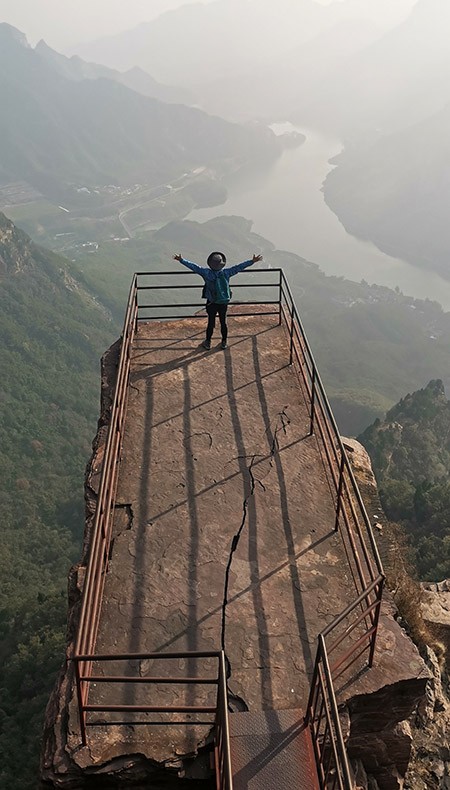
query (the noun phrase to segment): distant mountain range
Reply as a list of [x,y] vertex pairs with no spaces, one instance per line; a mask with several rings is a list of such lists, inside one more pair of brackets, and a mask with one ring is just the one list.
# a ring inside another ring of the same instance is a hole
[[[193,86],[204,85],[245,75],[256,75],[275,69],[286,54],[345,20],[365,19],[386,30],[411,7],[414,0],[348,0],[326,6],[310,0],[221,0],[208,4],[194,2],[162,15],[156,19],[114,36],[107,37],[77,48],[76,52],[84,58],[123,70],[138,65],[163,82]],[[326,53],[318,53],[319,58]]]
[[[138,65],[163,82],[190,86],[214,81],[227,76],[233,77],[257,69],[273,59],[274,53],[278,54],[317,34],[326,23],[327,10],[313,0],[280,0],[276,4],[262,0],[218,0],[209,4],[194,2],[164,14],[152,21],[120,34],[98,40],[92,44],[78,47],[77,52],[81,57],[123,70]],[[301,25],[293,25],[290,18],[294,10],[297,14],[299,5],[302,11]]]
[[0,102],[3,110],[0,116],[0,183],[23,179],[47,194],[60,195],[62,185],[134,184],[141,183],[157,184],[197,167],[225,163],[229,166],[260,157],[268,159],[277,155],[280,145],[271,131],[260,127],[245,128],[208,115],[194,108],[164,103],[141,95],[112,79],[69,79],[61,73],[61,63],[30,48],[22,33],[4,23],[0,27]]

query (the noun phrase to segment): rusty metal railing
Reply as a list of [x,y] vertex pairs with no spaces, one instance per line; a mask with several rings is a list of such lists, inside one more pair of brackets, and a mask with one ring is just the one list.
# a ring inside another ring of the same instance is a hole
[[[234,303],[246,307],[244,312],[233,311],[236,316],[249,314],[249,305],[265,305],[264,315],[277,315],[279,324],[285,323],[289,337],[289,363],[296,361],[310,405],[309,434],[315,435],[321,449],[330,485],[335,497],[335,531],[341,535],[357,594],[355,601],[320,634],[316,663],[306,717],[312,733],[321,788],[347,790],[352,787],[338,713],[334,685],[367,650],[367,666],[373,665],[384,580],[384,573],[370,523],[289,286],[281,269],[252,270],[252,282],[233,284],[233,289],[276,288],[276,297]],[[89,703],[89,689],[92,682],[106,683],[106,676],[92,674],[93,662],[119,660],[118,656],[97,656],[95,650],[104,580],[107,569],[113,510],[117,480],[130,365],[130,354],[134,335],[141,321],[176,319],[204,306],[204,302],[146,303],[145,296],[148,291],[199,289],[198,285],[179,285],[180,279],[190,271],[140,273],[133,276],[124,325],[116,388],[113,401],[83,594],[79,627],[74,657],[82,742],[86,743],[87,716],[99,707]],[[215,713],[216,745],[216,767],[219,777],[217,790],[231,790],[232,780],[229,745],[225,659],[221,653],[217,682],[217,703],[208,713]],[[109,676],[109,682],[157,682],[144,679]],[[254,277],[270,271],[271,282],[256,282]],[[156,275],[168,280],[159,284],[149,284],[148,278]],[[134,706],[133,711],[151,712],[152,706]],[[123,711],[123,707],[111,706],[102,711]],[[333,637],[333,643],[327,646],[326,637]],[[176,275],[177,284],[169,284]],[[187,684],[194,679],[184,678]],[[346,639],[351,646],[343,646]]]
[[[86,743],[86,728],[90,726],[188,726],[206,726],[214,730],[214,757],[218,790],[234,790],[231,769],[226,663],[223,651],[191,651],[185,652],[110,654],[87,654],[74,656],[75,670],[79,682],[89,687],[94,684],[100,701],[103,695],[98,692],[99,687],[111,685],[125,687],[155,687],[159,690],[168,684],[180,686],[185,689],[190,686],[216,686],[215,704],[166,705],[159,703],[146,704],[91,702],[86,698],[81,708],[84,732],[83,743]],[[198,674],[192,676],[136,674],[136,667],[133,674],[111,674],[106,667],[112,663],[116,666],[123,661],[128,664],[153,661],[166,663],[172,661],[180,662],[187,661],[191,666],[195,661],[212,658],[217,660],[217,673],[213,676]],[[106,719],[109,714],[120,714],[120,719]],[[88,717],[92,714],[101,715],[101,719]],[[97,672],[91,673],[94,665]],[[142,713],[146,718],[137,718]],[[203,719],[193,718],[201,715]],[[181,719],[173,717],[183,715]],[[156,714],[159,718],[151,719]]]
[[339,715],[329,662],[324,637],[320,634],[318,640],[318,645],[310,695],[308,702],[305,720],[311,731],[320,787],[327,790],[352,790],[353,786]]
[[[145,322],[153,320],[166,320],[192,316],[194,307],[197,311],[205,307],[205,300],[185,302],[180,299],[186,291],[195,291],[198,295],[201,290],[199,284],[200,280],[196,277],[197,285],[184,282],[186,277],[192,279],[193,272],[185,269],[174,271],[164,271],[140,272],[136,275],[137,279],[136,284],[138,295],[138,322]],[[250,282],[242,283],[242,274],[239,282],[232,281],[232,291],[244,292],[244,302],[233,297],[233,317],[249,315],[249,311],[239,313],[238,307],[264,306],[264,315],[277,315],[281,323],[280,309],[281,279],[282,273],[280,269],[260,268],[256,270],[245,269],[245,274],[250,276]],[[155,295],[160,292],[169,292],[173,298],[170,303],[158,301]],[[247,298],[254,290],[262,292],[258,289],[263,289],[261,298],[255,300]],[[269,281],[257,281],[261,275],[269,276]],[[146,299],[148,293],[152,294],[152,301]],[[271,297],[275,288],[276,298]]]
[[[281,275],[281,313],[289,334],[290,344],[290,362],[296,361],[310,404],[310,415],[309,434],[315,434],[323,453],[330,486],[335,496],[335,519],[334,528],[341,536],[350,570],[354,583],[362,616],[356,618],[356,625],[347,628],[347,636],[358,626],[365,629],[364,634],[353,644],[348,657],[355,661],[360,656],[357,652],[360,647],[369,652],[367,661],[369,668],[373,663],[381,602],[385,575],[369,519],[340,435],[289,286]],[[326,633],[332,632],[343,620],[339,616]]]
[[74,653],[75,670],[82,741],[86,744],[86,715],[89,693],[89,679],[92,669],[92,654],[94,654],[100,616],[103,590],[108,563],[112,523],[112,514],[116,493],[126,406],[132,344],[137,325],[138,306],[137,301],[136,276],[134,276],[131,286],[124,323],[114,396],[111,408],[110,422],[104,454],[95,514],[90,543],[90,547],[83,590],[79,623]]

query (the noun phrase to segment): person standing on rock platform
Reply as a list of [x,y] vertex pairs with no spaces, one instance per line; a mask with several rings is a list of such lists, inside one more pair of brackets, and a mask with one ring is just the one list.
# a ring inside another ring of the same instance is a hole
[[200,266],[183,258],[181,254],[175,254],[173,258],[202,277],[205,282],[202,296],[207,299],[206,308],[208,319],[205,339],[202,344],[205,349],[211,349],[211,339],[214,331],[216,315],[219,315],[222,339],[221,348],[226,350],[228,330],[226,320],[227,309],[231,298],[229,283],[230,278],[250,266],[262,260],[262,255],[254,254],[252,259],[230,267],[226,269],[226,256],[221,252],[212,252],[207,259],[208,268]]

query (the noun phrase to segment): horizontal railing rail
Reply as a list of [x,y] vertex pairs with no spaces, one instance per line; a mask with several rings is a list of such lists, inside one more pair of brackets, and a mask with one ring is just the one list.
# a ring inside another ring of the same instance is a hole
[[[231,767],[227,685],[226,676],[226,663],[223,651],[188,651],[160,653],[80,654],[73,657],[78,685],[95,683],[97,687],[102,684],[120,684],[126,686],[153,686],[177,685],[184,688],[192,685],[199,686],[212,686],[216,688],[216,692],[214,704],[185,704],[169,705],[155,702],[152,704],[145,703],[138,704],[83,701],[81,709],[82,733],[83,743],[86,743],[86,728],[92,726],[190,726],[206,726],[214,730],[214,759],[217,777],[217,787],[221,790],[233,790]],[[107,666],[111,663],[126,662],[156,661],[166,663],[170,661],[176,661],[178,665],[183,661],[187,661],[191,666],[195,661],[212,658],[217,660],[216,674],[212,676],[159,675],[109,674]],[[122,714],[122,719],[104,719],[104,713]],[[158,714],[169,717],[169,719],[149,719],[148,714]],[[100,719],[89,719],[89,714],[103,714]],[[97,674],[90,673],[89,669],[95,663]],[[146,714],[146,719],[135,719],[138,714]],[[180,713],[184,718],[173,718]],[[192,718],[200,715],[207,718]]]
[[[138,306],[138,322],[142,322],[154,320],[167,320],[182,317],[182,311],[196,308],[198,312],[206,307],[204,299],[198,301],[184,302],[159,303],[155,301],[148,303],[142,301],[147,292],[162,291],[182,293],[187,290],[201,291],[197,275],[197,284],[190,284],[182,281],[186,278],[191,278],[196,274],[189,270],[174,271],[170,270],[154,272],[140,272],[137,276]],[[280,269],[265,268],[254,270],[246,270],[241,275],[240,282],[232,281],[232,290],[276,289],[276,298],[239,301],[233,298],[233,315],[238,318],[249,314],[247,312],[242,313],[237,311],[235,307],[263,305],[267,308],[276,306],[275,310],[264,309],[263,314],[280,316],[280,285],[282,273]],[[256,278],[262,275],[273,275],[271,281],[265,282],[255,282]],[[159,278],[168,278],[169,281],[176,277],[176,282],[172,284],[168,282],[161,284],[154,282]],[[181,311],[176,313],[155,314],[164,309]],[[251,276],[250,282],[242,282],[242,278],[247,274]]]
[[[373,663],[384,581],[384,573],[370,522],[289,286],[281,269],[249,270],[250,281],[233,284],[233,289],[242,289],[244,297],[265,288],[260,299],[233,300],[235,317],[252,314],[277,316],[279,324],[284,323],[289,337],[289,362],[295,362],[310,405],[309,435],[315,435],[320,447],[330,486],[335,498],[335,515],[334,530],[341,535],[357,597],[319,636],[318,652],[307,712],[307,720],[311,728],[320,780],[323,788],[349,788],[346,766],[342,763],[343,743],[335,695],[334,685],[366,651],[368,667]],[[198,284],[182,283],[183,276],[192,276],[192,271],[171,271],[145,272],[134,275],[130,290],[124,324],[115,390],[92,531],[74,659],[82,742],[86,743],[86,728],[91,725],[87,717],[96,712],[214,714],[216,737],[216,768],[220,775],[219,790],[229,790],[232,786],[225,667],[225,657],[219,658],[219,672],[216,678],[203,679],[187,676],[176,678],[159,677],[137,678],[129,675],[93,673],[93,663],[126,660],[131,660],[131,655],[98,655],[95,651],[105,576],[107,571],[113,512],[120,459],[133,338],[141,322],[191,317],[204,307],[204,301],[154,300],[147,304],[147,296],[154,290],[158,295],[166,291],[183,293],[187,289],[200,289]],[[90,685],[99,684],[135,683],[138,687],[167,683],[218,685],[216,706],[185,706],[169,708],[157,705],[135,706],[96,704],[89,701]],[[157,654],[159,660],[173,654]],[[254,306],[266,308],[251,311]],[[263,275],[264,282],[255,281]],[[327,646],[326,638],[334,640]],[[162,277],[166,282],[154,281]]]

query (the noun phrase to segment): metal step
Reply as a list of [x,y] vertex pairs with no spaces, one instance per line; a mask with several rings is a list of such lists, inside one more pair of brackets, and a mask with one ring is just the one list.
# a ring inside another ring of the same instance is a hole
[[294,710],[234,713],[229,715],[231,758],[234,790],[292,790],[319,790],[319,785],[310,733],[308,728],[304,726],[302,710]]

